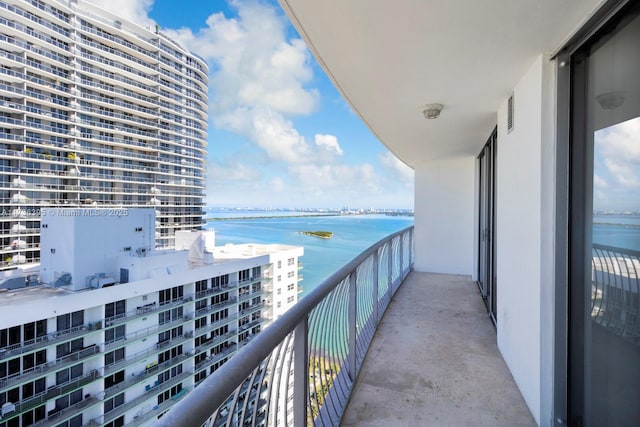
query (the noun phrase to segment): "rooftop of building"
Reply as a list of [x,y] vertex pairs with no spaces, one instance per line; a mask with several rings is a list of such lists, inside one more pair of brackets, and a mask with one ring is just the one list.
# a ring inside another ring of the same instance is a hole
[[[189,263],[184,269],[178,272],[210,268],[232,263],[236,261],[277,254],[279,252],[287,252],[303,249],[299,247],[279,244],[229,244],[215,248],[214,253],[213,264],[196,265]],[[39,283],[11,289],[5,288],[0,288],[0,308],[29,302],[33,303],[40,300],[46,300],[67,295],[95,291],[96,288],[88,287],[77,290],[73,290],[65,286],[54,286],[50,284]],[[15,270],[15,276],[9,278],[18,279],[22,277],[27,278],[26,271],[36,275],[39,270],[40,263],[33,263],[21,267],[28,267],[28,269]],[[187,251],[155,251],[146,256],[150,258],[156,256],[166,256]],[[120,283],[116,282],[113,286],[119,286],[128,283]]]
[[257,256],[272,255],[282,252],[286,252],[300,248],[301,247],[279,244],[265,244],[250,243],[246,244],[228,244],[221,246],[216,246],[213,253],[214,257],[214,262],[224,262],[236,259],[246,259]]

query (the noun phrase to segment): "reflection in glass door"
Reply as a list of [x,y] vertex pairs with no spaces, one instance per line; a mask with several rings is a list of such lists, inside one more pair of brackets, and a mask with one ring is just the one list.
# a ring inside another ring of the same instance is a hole
[[495,253],[494,249],[495,233],[495,172],[497,133],[497,129],[495,129],[478,157],[479,171],[479,206],[478,251],[478,284],[489,313],[494,323],[496,323],[497,301],[497,293],[495,275]]
[[573,102],[571,157],[571,198],[569,312],[569,423],[578,426],[640,426],[640,114],[640,18],[637,7],[605,27],[572,58]]

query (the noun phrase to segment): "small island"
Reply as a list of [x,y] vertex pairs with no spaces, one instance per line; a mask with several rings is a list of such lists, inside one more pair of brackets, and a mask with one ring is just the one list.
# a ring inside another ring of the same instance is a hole
[[302,234],[319,238],[326,239],[330,239],[333,235],[333,233],[329,231],[301,231],[298,233]]

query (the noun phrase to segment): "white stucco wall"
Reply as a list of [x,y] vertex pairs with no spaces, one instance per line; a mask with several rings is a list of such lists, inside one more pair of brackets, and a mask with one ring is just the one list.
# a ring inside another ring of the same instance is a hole
[[436,160],[418,165],[415,169],[415,260],[414,268],[416,271],[471,275],[473,270],[474,218],[474,202],[475,156]]
[[541,276],[542,188],[543,116],[543,93],[547,89],[544,83],[546,60],[539,56],[514,89],[514,129],[507,134],[507,99],[498,110],[498,131],[496,211],[497,284],[497,339],[499,348],[535,419],[540,425],[541,379],[540,351],[541,347],[541,297],[542,293]]

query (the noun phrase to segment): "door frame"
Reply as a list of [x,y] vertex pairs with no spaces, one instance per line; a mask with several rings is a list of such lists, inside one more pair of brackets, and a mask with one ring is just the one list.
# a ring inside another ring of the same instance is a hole
[[[553,426],[580,425],[580,419],[585,410],[583,401],[584,379],[575,369],[569,369],[569,364],[581,363],[583,356],[579,352],[571,351],[572,346],[579,345],[579,331],[586,326],[580,316],[570,316],[570,311],[580,309],[583,294],[572,292],[571,284],[584,280],[584,265],[574,262],[584,255],[586,242],[585,233],[577,232],[587,226],[586,203],[591,203],[586,190],[591,188],[584,175],[584,168],[593,162],[593,153],[571,142],[585,138],[586,120],[586,71],[579,63],[582,49],[589,45],[613,23],[618,22],[632,4],[633,0],[609,0],[604,3],[552,58],[556,64],[556,185],[555,237],[554,346]],[[577,389],[580,393],[571,392]]]
[[497,144],[497,126],[496,126],[477,157],[478,165],[478,221],[477,238],[478,242],[477,277],[477,283],[489,315],[495,326],[497,322],[497,291],[496,268],[496,178]]

